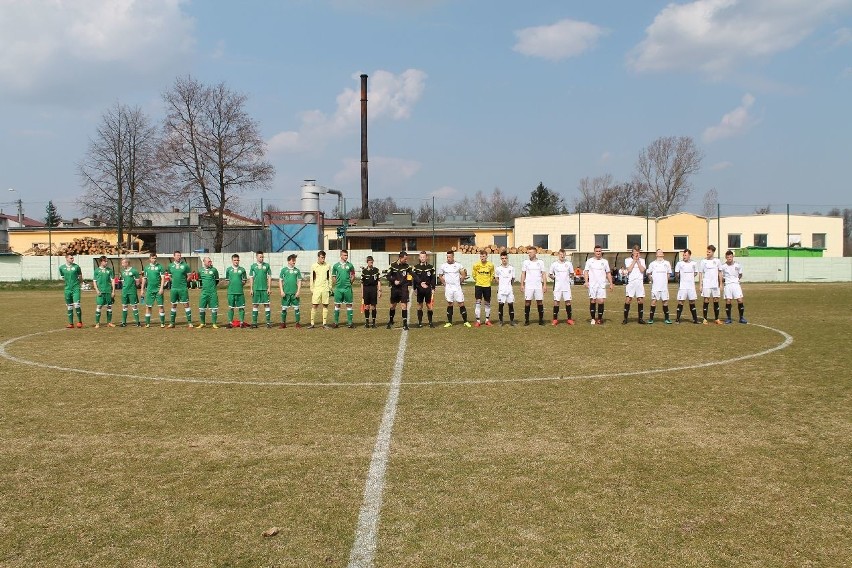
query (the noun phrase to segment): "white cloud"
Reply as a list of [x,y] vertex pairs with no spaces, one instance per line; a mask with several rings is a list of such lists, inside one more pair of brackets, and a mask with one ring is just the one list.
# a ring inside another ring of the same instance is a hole
[[720,171],[728,169],[733,167],[733,163],[729,161],[721,161],[710,166],[710,171]]
[[[385,191],[392,189],[399,188],[418,173],[422,166],[419,161],[382,156],[372,156],[369,163],[369,175],[370,185],[380,187]],[[352,186],[360,183],[360,160],[353,158],[344,158],[342,169],[335,174],[333,178],[337,187]]]
[[521,54],[557,61],[577,56],[594,47],[599,38],[609,33],[608,30],[587,22],[565,19],[551,25],[525,28],[514,32],[518,40],[513,49]]
[[849,0],[698,0],[685,4],[669,3],[656,17],[646,31],[646,38],[628,54],[628,65],[637,72],[648,72],[678,70],[699,70],[714,76],[724,75],[748,60],[766,58],[795,47],[825,22],[850,8]]
[[[328,115],[319,110],[309,110],[300,114],[301,125],[298,130],[282,132],[272,136],[268,143],[270,152],[293,153],[311,151],[321,149],[329,142],[353,132],[360,124],[360,73],[352,75],[359,83],[358,89],[346,88],[337,97],[337,108],[333,114]],[[397,120],[408,119],[413,108],[422,96],[427,75],[422,71],[415,69],[409,69],[398,75],[382,70],[375,71],[368,80],[368,116],[371,121],[386,119]]]
[[749,112],[755,101],[755,99],[751,94],[747,93],[743,96],[741,105],[723,116],[719,124],[709,127],[704,131],[703,136],[704,141],[710,142],[739,135],[745,132],[752,127],[755,121]]
[[610,152],[608,151],[604,151],[606,152],[603,152],[599,159],[599,164],[606,164],[610,162],[612,157]]
[[52,0],[4,0],[0,20],[0,80],[7,97],[23,100],[69,101],[101,94],[111,97],[118,85],[124,89],[148,83],[153,79],[167,80],[177,70],[177,66],[193,49],[194,22],[181,10],[182,0],[78,0],[63,2]]
[[428,197],[434,197],[437,199],[446,199],[455,197],[459,195],[459,191],[455,188],[451,186],[443,186],[433,191],[428,194]]

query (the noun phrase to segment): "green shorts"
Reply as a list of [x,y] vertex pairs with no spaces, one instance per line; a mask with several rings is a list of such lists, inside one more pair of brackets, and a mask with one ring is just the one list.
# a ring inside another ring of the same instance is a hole
[[81,292],[79,288],[72,290],[65,290],[64,295],[66,304],[72,304],[79,303],[81,296]]
[[124,305],[133,305],[138,304],[138,295],[136,289],[132,288],[126,290],[122,289],[121,298],[121,303]]
[[252,304],[270,304],[269,294],[268,290],[261,290],[252,292]]
[[147,290],[145,294],[145,303],[147,307],[151,307],[156,304],[157,305],[162,306],[164,302],[164,298],[163,294],[159,293],[159,288],[152,290]]
[[200,296],[199,309],[214,308],[218,308],[219,306],[218,294],[214,292],[202,292]]
[[108,293],[96,294],[96,306],[110,306],[114,303],[114,299],[111,293],[107,292]]
[[342,289],[334,289],[334,302],[337,304],[352,304],[353,300],[353,292],[351,288],[346,288]]
[[300,298],[295,294],[285,294],[282,298],[281,303],[282,307],[289,306],[300,306]]
[[189,303],[189,295],[187,289],[178,290],[174,289],[171,289],[170,294],[170,300],[172,304],[179,303]]
[[231,308],[244,308],[246,303],[245,298],[245,294],[228,294],[228,306]]

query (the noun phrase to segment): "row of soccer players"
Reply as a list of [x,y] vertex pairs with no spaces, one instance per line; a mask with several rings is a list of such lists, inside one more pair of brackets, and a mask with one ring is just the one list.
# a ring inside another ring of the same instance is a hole
[[[159,306],[160,326],[165,328],[164,288],[170,280],[171,319],[168,327],[174,327],[178,305],[183,303],[188,327],[205,327],[207,310],[211,311],[212,327],[218,327],[218,286],[221,278],[210,257],[204,257],[200,277],[199,325],[193,326],[187,286],[189,267],[176,250],[166,269],[158,263],[155,252],[141,275],[122,258],[120,277],[116,280],[106,257],[101,257],[93,279],[96,296],[95,327],[100,327],[101,312],[106,309],[107,325],[112,326],[112,307],[117,289],[121,290],[122,326],[126,325],[128,310],[132,310],[135,324],[140,327],[137,287],[142,287],[146,307],[145,324],[149,328],[154,304]],[[463,325],[470,328],[461,285],[467,278],[467,270],[456,262],[452,251],[447,252],[446,261],[437,270],[427,262],[427,252],[421,251],[417,264],[409,265],[404,250],[384,273],[391,290],[388,328],[393,327],[397,304],[401,307],[403,329],[408,329],[408,306],[413,285],[418,307],[418,326],[422,327],[425,304],[429,327],[434,327],[433,314],[435,288],[439,280],[444,285],[447,304],[447,320],[443,327],[452,327],[454,308],[458,306]],[[706,258],[697,267],[688,248],[674,270],[680,281],[677,318],[679,323],[684,300],[689,301],[694,323],[698,323],[695,307],[695,273],[699,274],[704,300],[704,324],[710,299],[714,301],[715,322],[719,323],[719,291],[724,281],[729,324],[731,299],[736,299],[739,307],[739,322],[745,323],[741,289],[738,284],[743,271],[729,250],[724,265],[714,258],[715,248],[711,244]],[[339,263],[327,265],[325,251],[320,251],[309,278],[312,300],[310,327],[316,327],[315,316],[321,306],[322,327],[338,327],[341,308],[347,309],[347,327],[353,327],[352,288],[355,278],[355,268],[348,260],[348,251],[342,250]],[[544,325],[543,295],[547,288],[547,277],[554,281],[553,325],[557,325],[560,303],[565,305],[568,325],[573,325],[571,289],[575,269],[562,249],[547,272],[534,247],[530,247],[522,268],[520,283],[525,300],[524,323],[529,326],[531,302],[536,300],[540,325]],[[259,309],[264,308],[266,327],[272,327],[269,292],[272,286],[271,268],[260,251],[248,272],[240,265],[239,255],[232,255],[232,264],[225,272],[229,308],[228,327],[245,327],[245,283],[249,282],[252,298],[252,327],[257,327]],[[508,306],[510,325],[515,325],[513,284],[516,280],[514,267],[509,265],[506,253],[501,254],[501,264],[495,268],[483,251],[473,267],[476,327],[481,325],[483,310],[485,326],[491,326],[491,283],[498,281],[499,322],[504,325],[504,306]],[[669,323],[667,282],[672,268],[659,249],[656,260],[646,268],[636,246],[622,269],[627,279],[624,320],[627,324],[631,300],[637,299],[640,323],[644,323],[644,273],[651,270],[652,296],[649,323],[653,323],[656,302],[662,300],[665,322]],[[596,247],[594,257],[588,260],[583,272],[590,299],[590,321],[601,324],[607,288],[613,289],[611,271],[600,247]],[[286,327],[287,313],[292,308],[296,327],[300,327],[301,271],[295,267],[296,255],[290,255],[279,275],[279,290],[281,297],[281,327]],[[376,308],[382,293],[380,271],[375,267],[373,257],[368,257],[360,278],[366,327],[376,327]],[[68,327],[72,327],[75,311],[78,318],[77,327],[83,327],[80,303],[81,270],[70,254],[60,269],[65,285]],[[334,295],[334,324],[327,325],[329,298]]]

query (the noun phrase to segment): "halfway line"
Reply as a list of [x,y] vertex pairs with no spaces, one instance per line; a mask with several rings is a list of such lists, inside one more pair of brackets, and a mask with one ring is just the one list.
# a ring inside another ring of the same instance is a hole
[[350,554],[348,568],[372,568],[377,545],[377,534],[392,430],[395,418],[402,376],[408,333],[402,332],[391,379],[389,392],[371,459],[362,504],[360,509],[354,542]]

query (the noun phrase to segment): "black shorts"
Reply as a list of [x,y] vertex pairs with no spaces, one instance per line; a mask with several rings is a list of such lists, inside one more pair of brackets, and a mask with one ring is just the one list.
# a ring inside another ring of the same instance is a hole
[[377,305],[378,290],[378,286],[364,286],[363,291],[363,302],[365,305],[369,305],[373,306]]
[[432,295],[432,289],[430,288],[423,289],[418,287],[416,290],[416,301],[418,304],[427,303],[431,301]]
[[390,300],[390,304],[404,303],[408,304],[409,300],[409,296],[410,296],[408,287],[400,288],[391,287]]
[[489,286],[475,286],[474,290],[475,294],[475,299],[482,299],[486,302],[490,303],[491,299],[492,288]]

